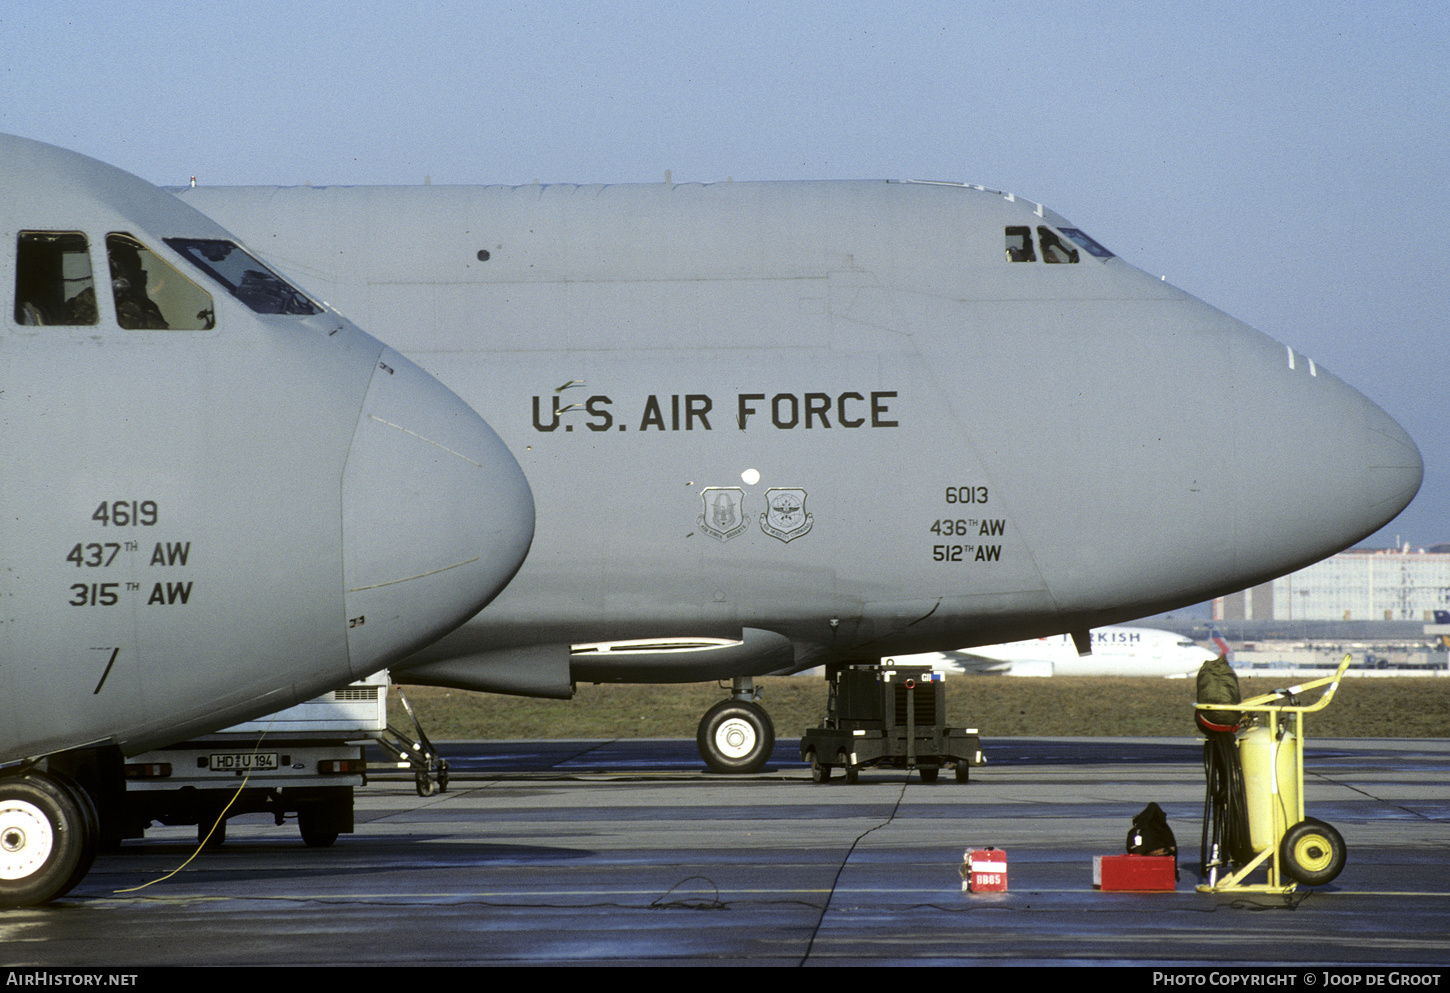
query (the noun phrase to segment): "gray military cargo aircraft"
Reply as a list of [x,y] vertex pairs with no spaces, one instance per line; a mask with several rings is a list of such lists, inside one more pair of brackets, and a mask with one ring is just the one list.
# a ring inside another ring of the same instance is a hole
[[499,692],[568,698],[576,681],[680,682],[733,679],[733,697],[711,708],[699,725],[701,752],[717,770],[758,769],[774,740],[768,715],[754,701],[753,676],[819,665],[992,644],[1072,631],[1084,647],[1090,630],[1258,584],[1347,547],[1390,521],[1415,495],[1423,474],[1418,448],[1385,412],[1312,360],[1127,263],[1047,207],[998,191],[956,183],[838,181],[584,186],[183,189],[181,197],[263,248],[299,280],[372,325],[486,416],[520,460],[538,498],[538,531],[527,564],[486,612],[412,658],[396,679]]
[[418,367],[278,276],[215,223],[148,183],[84,156],[22,138],[0,136],[0,277],[13,292],[0,329],[0,444],[6,469],[0,502],[0,907],[40,903],[68,890],[90,867],[126,755],[278,709],[388,665],[449,631],[487,604],[518,570],[532,539],[533,499],[517,462],[481,418]]

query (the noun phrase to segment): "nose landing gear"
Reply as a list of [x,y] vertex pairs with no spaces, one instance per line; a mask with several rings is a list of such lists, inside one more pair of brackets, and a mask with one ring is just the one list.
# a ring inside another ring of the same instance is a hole
[[46,902],[67,893],[85,874],[95,859],[99,838],[99,823],[94,805],[83,789],[64,777],[34,770],[0,778],[0,907],[29,906]]

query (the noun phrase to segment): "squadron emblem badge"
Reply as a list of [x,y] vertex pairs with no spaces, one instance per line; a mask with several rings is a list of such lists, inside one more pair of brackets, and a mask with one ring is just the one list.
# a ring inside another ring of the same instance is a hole
[[809,532],[813,525],[813,516],[805,511],[806,490],[798,488],[773,488],[766,491],[765,497],[767,506],[765,514],[760,517],[760,526],[765,533],[784,542],[788,542]]
[[744,491],[738,487],[708,487],[700,491],[705,510],[697,522],[701,530],[720,541],[724,542],[744,532],[749,524],[749,518],[743,514]]

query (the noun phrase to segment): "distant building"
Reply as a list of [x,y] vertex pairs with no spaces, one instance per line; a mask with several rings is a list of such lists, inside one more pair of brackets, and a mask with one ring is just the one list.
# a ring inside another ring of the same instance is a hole
[[1433,610],[1450,610],[1450,548],[1433,545],[1434,550],[1415,549],[1357,550],[1343,552],[1277,580],[1213,600],[1214,620],[1341,621],[1433,621]]

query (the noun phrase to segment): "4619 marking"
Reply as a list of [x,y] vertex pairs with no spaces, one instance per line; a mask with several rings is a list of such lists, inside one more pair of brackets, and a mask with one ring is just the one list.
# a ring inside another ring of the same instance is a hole
[[102,502],[91,516],[92,520],[98,521],[104,526],[126,527],[131,526],[154,526],[159,520],[159,510],[156,500],[118,500],[107,502]]

